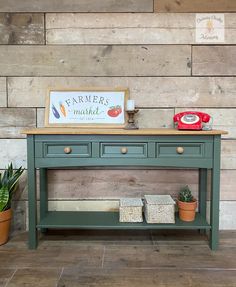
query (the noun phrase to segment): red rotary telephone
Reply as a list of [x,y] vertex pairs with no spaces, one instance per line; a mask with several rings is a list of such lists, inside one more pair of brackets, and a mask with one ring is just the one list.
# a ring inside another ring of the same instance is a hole
[[205,113],[193,111],[187,111],[185,112],[179,113],[175,115],[173,119],[175,123],[176,125],[177,123],[177,128],[181,130],[202,130],[203,126],[202,127],[202,122],[206,122],[205,123],[209,122],[211,118],[210,115],[209,115]]

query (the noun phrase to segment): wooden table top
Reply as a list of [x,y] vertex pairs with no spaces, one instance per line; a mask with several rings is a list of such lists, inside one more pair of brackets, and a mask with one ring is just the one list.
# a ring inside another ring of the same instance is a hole
[[30,135],[63,135],[218,135],[227,134],[227,131],[219,130],[200,131],[192,130],[181,130],[165,128],[159,129],[139,129],[135,130],[115,129],[108,129],[110,128],[105,129],[95,128],[97,129],[91,128],[57,128],[51,127],[49,128],[36,128],[24,130],[20,133]]

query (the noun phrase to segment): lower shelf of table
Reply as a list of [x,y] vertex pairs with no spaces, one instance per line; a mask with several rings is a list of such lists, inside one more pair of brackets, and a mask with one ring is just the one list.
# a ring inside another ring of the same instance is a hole
[[80,212],[58,211],[51,211],[42,219],[37,226],[39,228],[65,228],[94,229],[209,229],[211,228],[205,219],[201,215],[197,213],[194,222],[184,222],[179,219],[176,213],[174,224],[149,224],[145,222],[139,223],[123,223],[119,222],[119,212]]

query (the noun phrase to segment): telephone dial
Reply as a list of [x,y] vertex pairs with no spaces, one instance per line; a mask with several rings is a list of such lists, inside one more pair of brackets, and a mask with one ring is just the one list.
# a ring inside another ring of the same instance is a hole
[[173,119],[175,124],[176,124],[178,129],[183,130],[202,130],[203,128],[203,123],[207,123],[209,122],[211,118],[210,115],[209,115],[205,113],[193,111],[185,111],[187,112],[182,112],[175,115]]

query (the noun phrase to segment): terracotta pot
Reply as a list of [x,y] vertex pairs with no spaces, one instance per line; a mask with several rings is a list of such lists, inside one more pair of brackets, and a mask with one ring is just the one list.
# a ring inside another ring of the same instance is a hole
[[12,209],[8,209],[8,210],[1,212],[0,213],[0,245],[1,245],[5,244],[8,240],[10,228],[10,226],[12,215]]
[[186,221],[189,222],[194,221],[196,212],[195,211],[197,207],[197,201],[195,200],[192,202],[184,202],[177,200],[179,212],[179,217],[182,221]]

